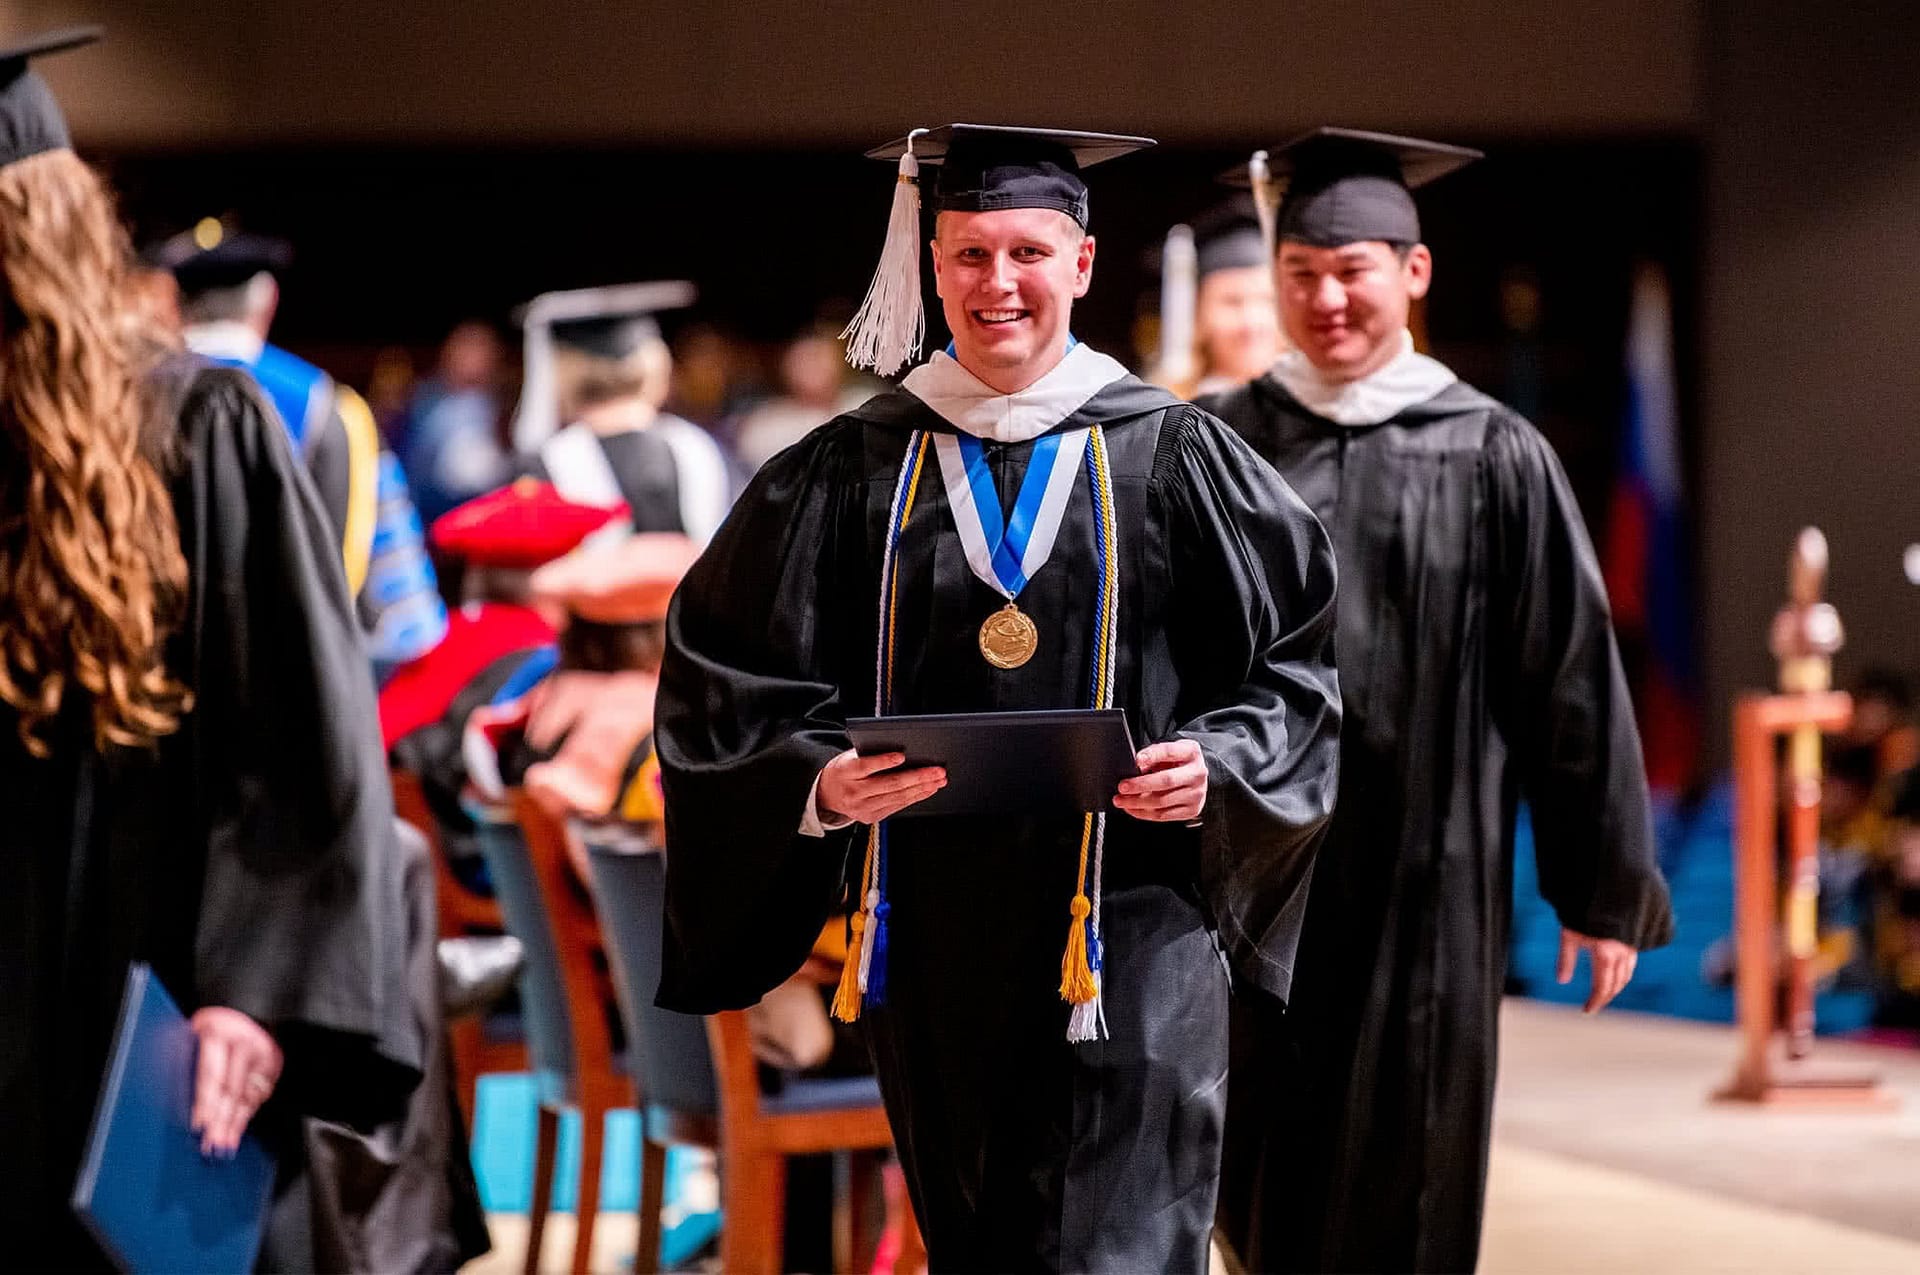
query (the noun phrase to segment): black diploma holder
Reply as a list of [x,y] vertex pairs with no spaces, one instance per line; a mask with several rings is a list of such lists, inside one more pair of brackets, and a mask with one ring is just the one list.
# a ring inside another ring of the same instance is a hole
[[847,726],[856,751],[864,756],[898,752],[906,754],[905,769],[937,765],[947,771],[947,785],[931,797],[896,814],[893,819],[961,815],[1076,814],[1109,810],[1120,781],[1140,774],[1124,709],[1074,709],[1062,710],[853,718]]

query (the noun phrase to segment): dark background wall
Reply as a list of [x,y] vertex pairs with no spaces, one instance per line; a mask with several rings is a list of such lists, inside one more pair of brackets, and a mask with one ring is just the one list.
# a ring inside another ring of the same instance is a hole
[[1716,703],[1736,687],[1767,681],[1766,623],[1783,595],[1786,553],[1798,527],[1817,523],[1829,536],[1833,561],[1830,595],[1850,633],[1842,673],[1871,661],[1920,668],[1920,593],[1902,575],[1901,550],[1920,539],[1920,95],[1920,5],[1874,0],[1824,12],[1813,6],[1716,1],[1707,8],[1704,145],[1707,161],[1702,528],[1707,589],[1705,636]]

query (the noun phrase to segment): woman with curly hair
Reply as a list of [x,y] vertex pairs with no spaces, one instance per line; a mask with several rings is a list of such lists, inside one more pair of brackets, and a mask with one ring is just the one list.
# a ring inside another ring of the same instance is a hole
[[199,1043],[193,1116],[207,1154],[230,1151],[258,1111],[268,1140],[306,1114],[363,1125],[398,1113],[417,1075],[421,1042],[407,1003],[399,937],[407,932],[371,689],[340,562],[313,490],[301,481],[282,429],[245,373],[209,367],[147,341],[128,278],[129,251],[104,185],[71,151],[56,103],[25,59],[92,39],[91,33],[66,33],[0,52],[0,1183],[0,1226],[11,1266],[37,1270],[103,1267],[107,1260],[67,1207],[96,1099],[129,963],[146,961],[191,1018]]

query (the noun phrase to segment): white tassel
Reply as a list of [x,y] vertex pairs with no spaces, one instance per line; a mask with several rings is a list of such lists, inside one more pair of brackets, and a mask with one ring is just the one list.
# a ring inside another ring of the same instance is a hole
[[[1096,991],[1094,998],[1086,1002],[1074,1005],[1071,1012],[1066,1039],[1071,1043],[1085,1043],[1097,1039],[1105,1034],[1104,1016],[1101,1010],[1100,994]],[[1100,981],[1100,974],[1096,972],[1095,976],[1096,986]]]
[[862,994],[866,992],[869,981],[869,974],[874,943],[874,912],[880,900],[880,894],[876,888],[868,891],[864,899],[865,934],[860,957],[858,972],[858,986]]
[[545,315],[530,307],[524,326],[522,388],[517,411],[511,429],[511,443],[520,456],[534,456],[558,428],[558,391],[555,376],[551,322]]
[[1194,342],[1198,283],[1197,252],[1192,229],[1185,225],[1176,225],[1168,232],[1163,249],[1160,312],[1160,342],[1158,378],[1162,385],[1185,387],[1195,376]]
[[1248,172],[1261,233],[1270,257],[1276,248],[1277,215],[1281,192],[1270,171],[1268,152],[1262,149],[1253,153],[1248,164]]
[[869,368],[883,376],[890,376],[919,353],[926,325],[921,299],[919,163],[912,151],[913,140],[926,130],[914,130],[908,137],[906,153],[900,158],[887,232],[879,266],[860,309],[841,335],[848,342],[847,357],[852,366]]

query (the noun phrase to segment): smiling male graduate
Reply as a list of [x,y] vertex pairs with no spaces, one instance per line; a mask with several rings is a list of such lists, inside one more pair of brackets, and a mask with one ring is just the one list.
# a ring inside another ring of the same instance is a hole
[[[854,908],[852,950],[836,1011],[866,1023],[890,1118],[935,1270],[1204,1271],[1212,1227],[1224,1102],[1228,969],[1284,998],[1314,849],[1334,798],[1339,700],[1328,652],[1335,579],[1328,540],[1311,513],[1230,430],[1070,336],[1072,304],[1089,289],[1095,254],[1083,168],[1148,144],[1143,138],[955,124],[914,134],[874,155],[901,162],[888,247],[850,348],[890,374],[918,348],[919,166],[938,166],[932,260],[952,347],[914,368],[898,388],[816,430],[763,467],[674,600],[656,720],[666,790],[669,932],[660,1002],[693,1013],[747,1005],[791,974],[842,897]],[[943,772],[852,752],[845,722],[857,715],[1122,707],[1146,748],[1102,814],[895,817],[944,786]]]
[[1667,894],[1655,864],[1641,749],[1596,559],[1561,465],[1534,426],[1414,349],[1406,318],[1434,270],[1410,190],[1478,157],[1462,147],[1325,128],[1275,152],[1270,174],[1286,186],[1277,208],[1275,265],[1283,326],[1292,349],[1252,385],[1206,402],[1284,475],[1331,531],[1341,575],[1336,647],[1347,711],[1340,800],[1317,865],[1288,1012],[1252,988],[1237,1019],[1222,1232],[1252,1270],[1462,1272],[1476,1264],[1485,1183],[1517,800],[1529,800],[1542,888],[1563,922],[1562,981],[1583,949],[1593,965],[1590,1012],[1608,1002],[1631,977],[1636,950],[1664,944],[1672,931]]

